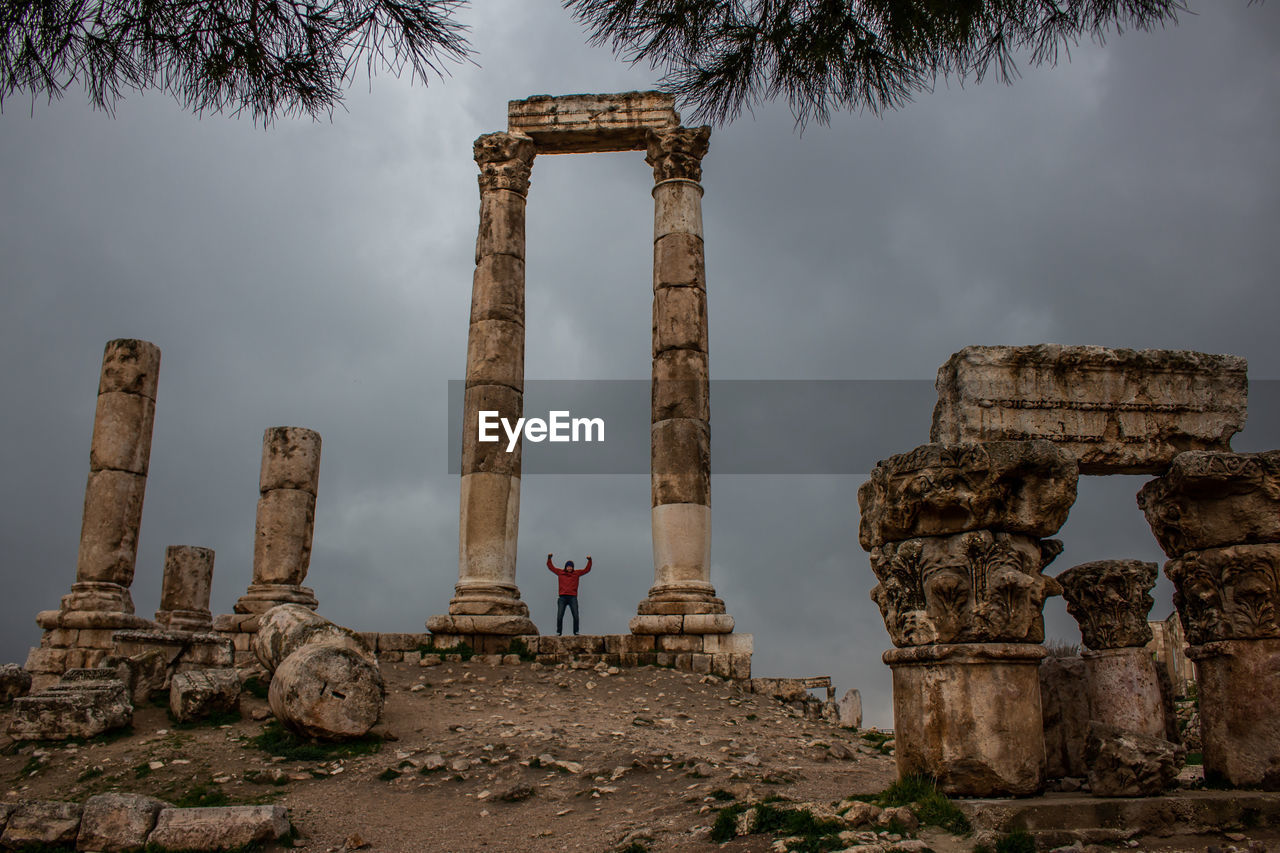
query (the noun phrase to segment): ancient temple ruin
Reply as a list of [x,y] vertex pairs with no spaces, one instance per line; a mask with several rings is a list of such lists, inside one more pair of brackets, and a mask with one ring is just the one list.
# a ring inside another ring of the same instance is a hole
[[[860,490],[861,539],[879,583],[872,592],[895,647],[883,656],[892,669],[899,772],[933,777],[949,792],[972,795],[1036,793],[1044,787],[1047,765],[1063,775],[1087,772],[1095,795],[1129,796],[1158,793],[1171,782],[1184,755],[1149,645],[1153,638],[1148,622],[1156,565],[1133,560],[1104,560],[1073,567],[1053,578],[1041,572],[1064,548],[1053,539],[1075,501],[1078,474],[1143,473],[1160,475],[1142,488],[1137,499],[1169,560],[1166,565],[1199,679],[1206,778],[1231,785],[1280,789],[1280,678],[1280,556],[1280,453],[1235,454],[1228,443],[1245,421],[1248,379],[1243,358],[1181,351],[1147,351],[1048,345],[1032,347],[968,347],[939,369],[931,444],[881,462]],[[1083,667],[1040,669],[1043,601],[1061,592],[1082,629]],[[1040,678],[1056,671],[1045,683],[1067,685],[1049,700],[1054,729],[1045,733]]]
[[[707,314],[701,207],[701,162],[708,149],[710,127],[682,128],[671,96],[649,92],[614,95],[539,96],[509,103],[508,131],[482,135],[474,145],[481,198],[465,384],[458,580],[447,613],[431,617],[426,624],[440,646],[465,641],[476,649],[501,650],[516,636],[536,643],[537,630],[515,583],[521,464],[519,443],[513,451],[477,440],[479,411],[493,411],[513,422],[522,415],[524,371],[525,204],[535,155],[643,150],[654,174],[653,354],[651,425],[651,519],[654,554],[654,583],[630,624],[631,635],[615,642],[620,654],[679,656],[675,665],[741,677],[749,670],[750,637],[733,634],[734,623],[710,581],[710,458]],[[545,637],[547,648],[562,651]]]

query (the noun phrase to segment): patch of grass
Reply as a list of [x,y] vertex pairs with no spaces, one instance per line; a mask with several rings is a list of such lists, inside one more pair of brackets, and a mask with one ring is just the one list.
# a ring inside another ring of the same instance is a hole
[[937,788],[933,780],[917,776],[910,776],[896,781],[878,795],[870,796],[860,795],[850,798],[871,802],[882,807],[911,806],[921,824],[937,826],[955,834],[965,834],[971,831],[970,823],[964,813]]
[[735,795],[722,789],[715,789],[708,794],[713,800],[720,801],[732,801],[737,799]]
[[536,658],[536,654],[530,650],[524,640],[520,638],[513,638],[510,642],[504,654],[517,654],[522,662],[533,662]]
[[391,781],[398,778],[402,775],[401,771],[389,767],[382,771],[377,778],[382,781]]
[[27,761],[19,772],[18,777],[25,777],[42,769],[46,766],[43,757],[31,756]]
[[148,762],[143,762],[133,767],[134,778],[139,779],[145,778],[151,775],[153,771]]
[[460,655],[462,661],[469,661],[475,654],[475,650],[468,644],[464,642],[452,647],[446,648],[439,648],[435,646],[434,641],[420,644],[416,650],[422,654],[429,654],[445,656],[455,654]]
[[839,821],[818,819],[807,809],[779,809],[767,804],[757,806],[757,832],[769,832],[791,836],[799,836],[803,838],[817,838],[838,833],[844,828]]
[[224,806],[230,804],[230,799],[225,792],[217,788],[211,788],[203,784],[199,784],[190,789],[174,801],[175,805],[182,808],[191,807],[211,807]]
[[736,835],[736,823],[738,815],[746,811],[746,807],[740,804],[735,804],[719,810],[710,831],[710,840],[717,843],[723,843],[732,840]]
[[894,738],[894,736],[884,732],[867,730],[862,732],[860,736],[863,741],[873,746],[878,747],[884,743]]
[[1015,830],[1014,832],[1002,838],[996,843],[995,853],[1035,853],[1036,849],[1034,838],[1024,830]]
[[1187,754],[1185,761],[1185,766],[1203,766],[1203,757],[1202,753],[1196,752],[1192,752]]
[[382,748],[383,740],[380,736],[371,734],[351,740],[334,742],[321,742],[303,738],[290,731],[277,721],[270,721],[261,733],[250,740],[251,744],[262,751],[294,761],[325,761],[337,756],[354,756],[375,754]]
[[754,712],[749,714],[744,718],[748,721],[754,721],[758,719],[758,717]]
[[269,692],[269,681],[264,681],[256,675],[248,678],[242,684],[242,690],[259,699],[267,700]]

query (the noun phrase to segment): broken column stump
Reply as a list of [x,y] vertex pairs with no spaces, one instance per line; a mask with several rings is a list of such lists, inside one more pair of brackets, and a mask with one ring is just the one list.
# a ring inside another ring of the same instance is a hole
[[1169,560],[1163,569],[1175,586],[1174,601],[1190,644],[1186,655],[1196,663],[1205,781],[1280,791],[1280,451],[1246,454],[1192,451],[1178,455],[1166,473],[1141,488],[1137,500]]
[[1043,600],[1061,591],[1056,581],[1041,572],[1061,552],[1061,542],[1042,538],[1057,532],[1075,499],[1078,470],[1073,458],[1046,441],[948,445],[930,444],[880,462],[858,492],[862,516],[860,539],[879,583],[872,592],[895,646],[883,656],[893,671],[896,755],[900,776],[932,776],[946,793],[971,796],[1028,795],[1043,788],[1046,763],[1038,669],[1044,654]]
[[263,614],[253,641],[253,650],[259,661],[272,675],[268,695],[269,704],[276,717],[289,728],[305,736],[328,740],[343,740],[364,735],[377,723],[382,711],[385,689],[375,655],[354,632],[333,623],[298,604],[279,605]]

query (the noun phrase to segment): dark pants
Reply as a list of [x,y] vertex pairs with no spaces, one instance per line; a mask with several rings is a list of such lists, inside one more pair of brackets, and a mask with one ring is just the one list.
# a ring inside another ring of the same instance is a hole
[[556,625],[558,634],[563,634],[563,618],[566,606],[571,609],[573,620],[573,632],[576,636],[579,632],[579,616],[578,597],[575,595],[558,595]]

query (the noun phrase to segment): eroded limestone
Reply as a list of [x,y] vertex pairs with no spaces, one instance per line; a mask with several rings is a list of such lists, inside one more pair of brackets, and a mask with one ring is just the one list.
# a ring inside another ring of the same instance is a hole
[[1133,560],[1105,560],[1082,564],[1066,570],[1056,577],[1062,588],[1068,612],[1079,623],[1085,645],[1092,651],[1125,647],[1143,647],[1152,640],[1152,633],[1148,623],[1149,612],[1154,602],[1150,594],[1157,577],[1156,563]]

